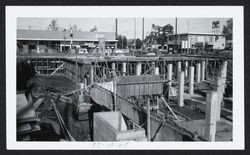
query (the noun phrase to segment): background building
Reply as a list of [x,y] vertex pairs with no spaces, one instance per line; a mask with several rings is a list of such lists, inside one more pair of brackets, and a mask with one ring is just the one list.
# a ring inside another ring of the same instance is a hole
[[221,34],[209,33],[192,33],[188,32],[190,33],[183,33],[175,35],[176,34],[169,35],[168,42],[168,44],[169,48],[176,49],[179,51],[180,51],[183,49],[195,49],[202,50],[215,49],[220,50],[225,49],[225,36]]
[[99,41],[102,40],[102,44],[103,44],[103,40],[105,40],[105,48],[108,49],[115,49],[117,46],[117,41],[115,37],[115,33],[109,32],[101,32],[75,31],[71,32],[68,30],[61,31],[43,30],[29,30],[17,29],[17,48],[18,52],[23,53],[44,53],[63,52],[67,53],[70,52],[75,53],[84,51],[88,51],[89,52],[98,49]]

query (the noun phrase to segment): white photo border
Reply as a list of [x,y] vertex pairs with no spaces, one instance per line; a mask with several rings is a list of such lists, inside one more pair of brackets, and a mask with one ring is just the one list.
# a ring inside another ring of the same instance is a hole
[[[124,150],[128,149],[133,150],[188,150],[192,149],[203,150],[240,150],[245,149],[244,106],[244,25],[243,21],[244,17],[243,12],[244,6],[6,6],[6,133],[6,148],[9,150],[70,150],[88,150],[93,149],[97,150],[101,149],[118,150]],[[110,17],[115,18],[129,17],[176,18],[233,18],[233,100],[233,141],[227,142],[17,142],[16,139],[16,61],[16,40],[17,18],[21,17],[42,17],[49,18],[53,17],[57,18],[64,17],[80,18],[89,17],[91,18],[96,17]]]

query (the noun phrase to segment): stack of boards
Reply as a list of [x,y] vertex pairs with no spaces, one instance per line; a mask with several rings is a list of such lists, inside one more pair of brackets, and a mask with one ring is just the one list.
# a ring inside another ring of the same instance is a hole
[[38,123],[39,120],[35,112],[35,110],[32,102],[31,95],[25,95],[25,93],[18,93],[17,96],[17,103],[16,101],[17,109],[17,141],[28,141],[32,140],[31,137],[31,135],[37,131],[40,131],[40,127]]

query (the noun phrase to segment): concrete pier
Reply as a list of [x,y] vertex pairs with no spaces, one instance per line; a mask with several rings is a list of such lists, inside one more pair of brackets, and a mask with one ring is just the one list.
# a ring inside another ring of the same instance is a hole
[[90,68],[90,83],[91,85],[94,81],[94,67],[92,65]]
[[206,65],[206,61],[203,60],[201,64],[201,81],[204,81],[205,79],[205,73]]
[[126,76],[126,63],[124,61],[122,64],[122,68],[123,76]]
[[179,72],[182,71],[181,65],[181,61],[178,61],[177,64],[177,80],[179,76]]
[[151,141],[151,137],[150,126],[151,128],[150,121],[150,99],[148,96],[147,103],[147,141]]
[[178,61],[177,65],[177,69],[179,70],[177,70],[178,72],[181,71],[181,61]]
[[185,77],[188,77],[188,61],[185,61]]
[[194,66],[190,66],[189,69],[189,87],[188,92],[189,94],[193,94],[194,90]]
[[154,73],[155,75],[159,75],[159,67],[155,67]]
[[200,83],[200,76],[201,78],[200,74],[201,72],[199,71],[201,71],[200,67],[201,69],[201,65],[202,64],[198,63],[196,65],[196,82],[199,83]]
[[141,62],[138,62],[136,65],[136,73],[137,77],[139,75],[141,75],[142,70],[142,66]]
[[116,70],[116,63],[112,63],[112,70]]
[[216,127],[216,115],[217,109],[216,111],[217,105],[217,98],[218,98],[216,90],[211,92],[207,93],[206,102],[206,113],[205,120],[206,124],[205,133],[205,137],[210,141],[215,141]]
[[184,106],[184,72],[183,71],[179,71],[178,74],[179,75],[178,78],[178,97],[177,95],[178,100],[179,101],[177,101],[179,106],[181,107]]
[[222,88],[223,90],[222,85],[223,79],[219,77],[218,76],[216,80],[216,84],[217,88],[216,86],[217,98],[217,102],[218,102],[216,110],[217,110],[216,117],[217,122],[219,119],[220,121],[221,109],[221,105],[223,98],[223,92]]
[[223,61],[221,68],[221,79],[222,79],[221,83],[222,81],[221,85],[222,89],[221,87],[222,90],[223,95],[225,93],[225,89],[227,74],[227,61]]
[[172,81],[171,83],[172,79],[173,66],[174,65],[169,63],[168,65],[167,76],[167,80],[170,80],[169,84],[171,87],[171,85]]

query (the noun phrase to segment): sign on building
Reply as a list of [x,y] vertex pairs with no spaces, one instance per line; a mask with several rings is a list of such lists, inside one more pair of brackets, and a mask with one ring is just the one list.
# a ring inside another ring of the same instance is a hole
[[218,21],[213,21],[212,24],[212,33],[218,34],[219,32],[220,34],[220,22]]

